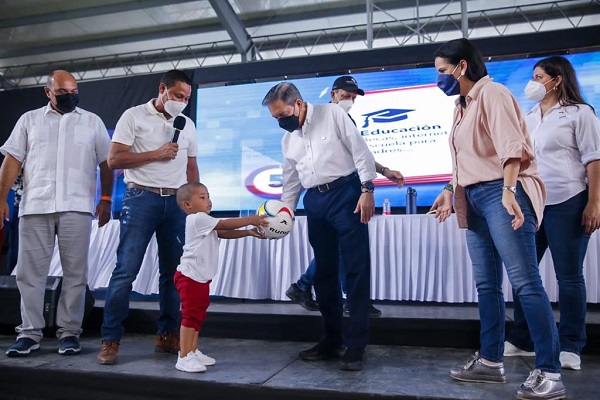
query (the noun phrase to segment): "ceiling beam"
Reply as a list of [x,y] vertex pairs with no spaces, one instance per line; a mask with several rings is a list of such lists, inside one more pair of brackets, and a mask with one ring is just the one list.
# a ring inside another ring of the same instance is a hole
[[254,44],[249,34],[231,5],[228,0],[209,0],[209,2],[215,11],[220,21],[230,36],[239,53],[241,54],[242,62],[255,61],[257,56]]
[[4,18],[0,19],[0,29],[47,23],[56,22],[81,18],[92,17],[109,14],[115,14],[130,11],[171,5],[176,4],[192,2],[198,0],[136,0],[122,3],[96,6],[56,12],[35,14],[14,18]]
[[[339,75],[346,73],[385,68],[398,68],[404,66],[433,66],[432,55],[439,46],[439,43],[426,44],[358,51],[259,61],[245,64],[235,63],[228,65],[208,65],[202,67],[202,73],[194,75],[195,84],[236,83],[244,81],[253,81],[285,79],[284,74],[288,77]],[[110,69],[122,69],[121,73],[111,73],[106,77],[113,77],[137,74],[129,68],[138,65],[160,63],[175,60],[209,56],[218,56],[229,50],[231,55],[236,51],[235,46],[231,44],[217,49],[167,51],[152,55],[142,53],[93,59],[84,59],[35,65],[0,68],[0,77],[3,71],[6,81],[3,87],[7,89],[37,85],[19,83],[22,79],[29,78],[44,79],[49,71],[57,69],[66,69],[74,73]],[[507,56],[512,57],[516,55],[537,57],[569,51],[589,49],[591,51],[600,49],[596,39],[600,34],[600,26],[589,27],[473,40],[484,57],[492,57],[497,60]],[[163,71],[150,69],[139,74]],[[87,75],[78,77],[79,82],[87,79]],[[92,74],[92,79],[98,79],[97,74]]]
[[17,87],[16,85],[9,80],[5,78],[1,73],[0,75],[0,89],[13,89]]
[[[188,22],[183,26],[179,25],[165,26],[157,26],[146,31],[136,33],[125,31],[113,32],[102,37],[79,37],[74,40],[53,43],[40,41],[30,46],[22,43],[18,47],[0,46],[0,58],[14,58],[78,50],[106,46],[132,43],[142,41],[219,31],[226,27],[224,20],[217,18],[203,19],[201,24],[193,25]],[[364,13],[364,4],[360,7],[352,6],[314,10],[303,8],[295,13],[266,17],[264,13],[258,13],[248,17],[246,21],[246,26],[261,26],[269,21],[278,23],[297,22],[305,19],[320,18],[325,18],[333,16],[348,15]],[[229,33],[240,54],[246,54],[248,60],[255,60],[257,55],[248,56],[248,51],[256,52],[256,48],[240,20],[239,24],[244,33]],[[147,0],[151,2],[168,2],[171,0]],[[208,0],[212,3],[220,3],[225,0]],[[236,35],[240,35],[239,44],[235,42]],[[174,0],[182,2],[190,0]],[[331,4],[340,6],[337,2]],[[267,10],[269,14],[274,10]],[[252,45],[248,46],[248,39]]]
[[[82,37],[74,38],[67,42],[46,42],[40,41],[30,46],[23,44],[12,47],[5,46],[0,47],[0,59],[5,59],[78,50],[106,46],[135,43],[136,42],[222,31],[222,21],[215,17],[201,20],[202,24],[198,21],[194,21],[166,26],[157,26],[142,32],[129,32],[125,30],[108,34],[104,36]],[[532,10],[526,14],[529,19],[565,18],[563,16],[578,16],[585,12],[586,15],[599,15],[600,7],[589,9],[589,4],[563,4],[561,9],[543,10]],[[313,13],[307,11],[278,16],[270,22],[297,22],[315,17]],[[516,17],[512,9],[506,9],[504,14],[494,16],[493,20],[494,24],[510,24],[515,22]],[[265,22],[264,15],[257,15],[244,21],[247,27],[259,26]],[[322,11],[318,13],[322,18],[334,11],[339,15],[353,12],[355,7],[347,7],[343,9]],[[230,34],[240,54],[248,54],[243,35],[241,36],[240,43],[235,43],[234,36]],[[478,16],[471,16],[470,28],[488,24],[483,19],[481,24],[476,22],[482,18]],[[425,27],[425,31],[435,32],[436,22],[431,22]],[[255,38],[252,42],[251,50],[258,53],[257,46],[260,38]],[[149,3],[161,2],[186,1],[190,0],[145,0]],[[272,35],[271,39],[276,42],[286,35]],[[364,15],[364,2],[360,9],[360,15]],[[265,49],[264,45],[260,44],[260,50]],[[213,0],[219,3],[223,0]],[[245,33],[246,28],[241,27]],[[244,49],[243,53],[240,48]]]
[[216,30],[217,23],[215,18],[215,23],[205,26],[192,26],[188,23],[180,24],[175,27],[169,28],[161,26],[154,30],[136,33],[118,32],[117,35],[98,38],[79,39],[70,42],[50,43],[39,43],[35,46],[6,48],[8,47],[0,47],[0,59],[5,58],[12,58],[71,51],[99,47],[133,43],[143,41],[162,39],[174,37],[212,32]]

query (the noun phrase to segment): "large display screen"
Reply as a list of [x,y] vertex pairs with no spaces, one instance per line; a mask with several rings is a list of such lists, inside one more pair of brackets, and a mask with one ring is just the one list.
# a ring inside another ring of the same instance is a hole
[[[380,164],[401,171],[407,179],[407,184],[401,190],[380,175],[376,181],[375,204],[380,207],[385,197],[390,200],[392,207],[404,207],[408,186],[417,191],[417,206],[429,207],[450,177],[452,167],[448,143],[455,98],[446,97],[436,86],[437,73],[433,67],[351,74],[366,94],[358,97],[350,113],[359,131]],[[199,87],[197,99],[198,163],[202,182],[208,186],[215,211],[254,210],[267,199],[280,197],[282,164],[281,139],[284,133],[261,102],[265,94],[277,81],[225,86]],[[523,90],[532,75],[533,66],[540,58],[521,59],[487,62],[489,75],[496,81],[507,86],[516,97],[525,112],[535,104],[524,97]],[[575,67],[584,97],[595,108],[600,109],[600,52],[565,55]],[[289,80],[298,87],[305,101],[315,104],[327,103],[330,99],[331,87],[336,76]],[[302,197],[297,206],[303,208]]]

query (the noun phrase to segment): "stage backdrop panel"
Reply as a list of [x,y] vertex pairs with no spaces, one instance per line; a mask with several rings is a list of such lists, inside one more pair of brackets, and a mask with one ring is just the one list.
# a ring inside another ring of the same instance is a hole
[[[465,242],[465,231],[458,229],[454,215],[446,222],[439,224],[432,215],[375,216],[369,224],[371,256],[371,295],[373,299],[448,302],[452,303],[473,302],[477,301],[471,266]],[[254,238],[220,241],[220,264],[218,273],[211,285],[211,294],[235,298],[286,300],[285,291],[305,270],[313,256],[312,250],[308,242],[306,217],[296,217],[294,229],[286,238],[279,240],[261,240]],[[116,262],[116,250],[119,240],[119,221],[113,220],[101,229],[94,220],[89,255],[89,285],[92,290],[107,287],[111,274]],[[135,291],[144,294],[158,293],[158,267],[156,242],[154,238],[149,245],[141,270],[133,286]],[[598,234],[592,234],[584,266],[588,303],[600,303],[598,263],[600,247]],[[540,267],[542,278],[551,301],[558,301],[558,289],[549,252],[542,261]],[[62,275],[58,252],[56,248],[49,275]],[[503,285],[506,299],[512,301],[512,294],[506,276]]]

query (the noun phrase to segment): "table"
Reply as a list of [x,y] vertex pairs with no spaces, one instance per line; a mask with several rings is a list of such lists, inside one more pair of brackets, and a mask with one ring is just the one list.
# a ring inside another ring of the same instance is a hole
[[[371,298],[379,300],[401,300],[460,303],[477,301],[469,257],[466,248],[465,231],[458,229],[454,216],[440,225],[432,215],[393,215],[389,216],[375,216],[369,224],[372,271],[371,280]],[[305,270],[313,256],[312,249],[308,242],[306,217],[299,216],[290,235],[280,240],[261,240],[251,237],[235,240],[220,240],[220,270],[211,285],[211,294],[234,298],[286,300],[285,291]],[[93,222],[89,256],[89,285],[92,290],[107,287],[116,259],[116,250],[119,240],[119,221],[113,220],[101,229]],[[144,294],[158,293],[158,264],[156,243],[154,238],[149,245],[140,273],[133,285],[135,291]],[[600,247],[598,234],[594,234],[590,241],[584,267],[589,303],[600,303],[598,263]],[[551,301],[557,301],[558,290],[549,251],[540,264],[541,275]],[[62,275],[58,253],[56,248],[49,275]],[[506,301],[512,300],[512,294],[505,275],[504,290]]]

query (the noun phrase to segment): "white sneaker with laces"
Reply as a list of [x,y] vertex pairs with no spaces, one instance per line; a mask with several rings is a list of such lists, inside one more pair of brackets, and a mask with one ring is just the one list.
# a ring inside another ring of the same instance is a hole
[[186,357],[182,358],[179,352],[176,365],[176,369],[181,371],[194,373],[206,371],[206,366],[201,363],[195,356],[195,352],[190,352]]
[[192,353],[197,360],[201,362],[204,366],[210,366],[215,365],[216,361],[215,359],[205,355],[199,350],[197,349]]
[[579,355],[573,352],[561,351],[559,357],[561,364],[562,368],[566,369],[577,370],[581,370],[581,360]]
[[504,357],[519,356],[535,356],[535,352],[529,352],[521,349],[517,347],[510,342],[505,340],[504,345]]

